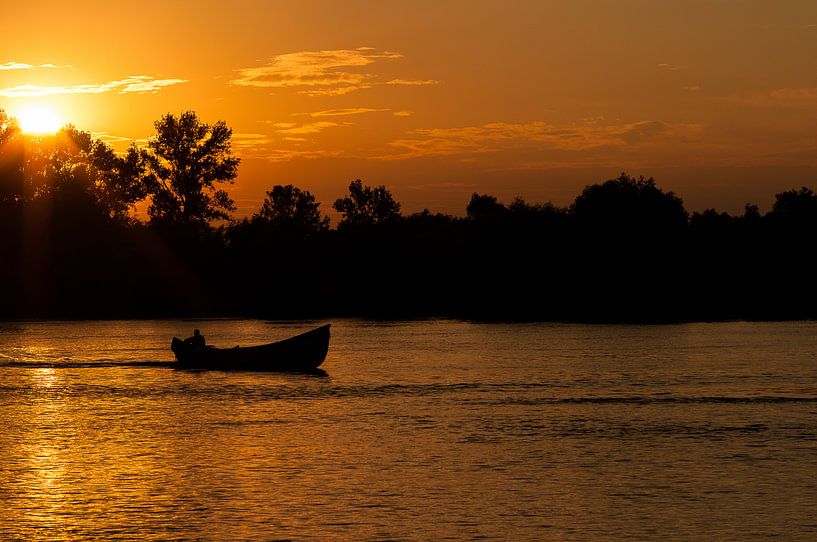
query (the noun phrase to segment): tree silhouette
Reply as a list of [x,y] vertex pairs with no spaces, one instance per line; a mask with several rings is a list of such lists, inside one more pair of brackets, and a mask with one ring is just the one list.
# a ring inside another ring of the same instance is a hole
[[665,192],[657,187],[653,178],[646,179],[642,176],[636,179],[622,173],[618,178],[586,187],[569,208],[571,212],[581,225],[600,231],[613,231],[618,230],[637,231],[648,234],[657,234],[682,231],[688,224],[688,214],[681,199],[671,192]]
[[98,204],[107,212],[110,217],[120,220],[126,220],[134,204],[145,199],[148,194],[148,187],[143,181],[145,174],[145,165],[135,144],[130,146],[124,155],[117,155],[110,146],[99,140],[94,140],[88,152],[88,159],[94,174],[93,183],[93,192]]
[[349,195],[334,202],[333,208],[344,215],[339,226],[356,226],[382,224],[397,221],[400,217],[400,204],[394,200],[393,195],[382,185],[375,188],[364,185],[360,179],[350,182]]
[[480,195],[474,192],[466,208],[468,218],[475,221],[479,221],[494,222],[501,219],[507,215],[508,209],[498,201],[496,197],[488,195]]
[[94,200],[97,207],[109,218],[128,221],[131,208],[147,196],[147,188],[143,181],[145,170],[138,148],[133,144],[124,155],[119,155],[108,145],[100,140],[94,140],[89,133],[79,130],[72,125],[67,125],[51,138],[38,140],[27,158],[26,168],[31,189],[35,194],[44,195],[58,191],[82,189]]
[[205,224],[211,220],[229,218],[229,212],[235,209],[234,202],[225,191],[216,187],[217,183],[234,183],[240,160],[231,154],[231,139],[232,131],[222,120],[212,124],[201,123],[195,112],[189,111],[177,116],[168,113],[155,123],[156,135],[148,142],[148,147],[142,154],[148,172],[145,178],[152,199],[148,212],[152,220],[158,222]]
[[8,116],[4,110],[0,108],[0,202],[14,203],[20,201],[23,196],[23,168],[24,160],[23,145],[20,128],[15,119]]
[[756,223],[762,219],[759,208],[756,204],[747,203],[744,207],[744,213],[741,218],[748,223]]
[[6,112],[0,107],[0,145],[4,144],[12,138],[18,136],[20,133],[20,129],[18,124],[14,118],[8,116]]
[[329,218],[322,216],[319,209],[320,205],[312,193],[291,185],[275,185],[271,190],[266,192],[266,197],[259,212],[255,215],[254,219],[267,225],[276,230],[307,235],[327,230],[329,226]]
[[774,221],[781,224],[803,228],[812,228],[817,226],[817,194],[807,187],[803,187],[798,190],[789,190],[775,195],[775,202],[772,209],[771,216]]

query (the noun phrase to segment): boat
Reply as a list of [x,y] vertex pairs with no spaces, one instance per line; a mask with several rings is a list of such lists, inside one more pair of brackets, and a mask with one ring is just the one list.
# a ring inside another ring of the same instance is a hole
[[177,361],[176,365],[180,368],[202,370],[236,370],[261,371],[314,372],[322,364],[328,353],[330,334],[330,323],[314,329],[278,342],[247,347],[219,348],[208,346],[203,349],[199,349],[173,336],[171,347]]

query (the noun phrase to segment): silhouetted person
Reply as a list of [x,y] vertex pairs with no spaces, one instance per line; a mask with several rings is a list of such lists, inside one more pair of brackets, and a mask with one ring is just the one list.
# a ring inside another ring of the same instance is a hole
[[204,336],[200,334],[200,330],[195,328],[193,336],[187,338],[184,342],[189,345],[196,350],[203,350],[206,348],[206,344]]

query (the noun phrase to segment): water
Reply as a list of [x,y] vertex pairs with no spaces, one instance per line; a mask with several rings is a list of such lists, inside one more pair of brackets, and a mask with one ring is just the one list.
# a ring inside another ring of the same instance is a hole
[[453,321],[378,323],[354,320],[335,321],[325,376],[179,371],[170,368],[169,338],[201,327],[211,344],[262,343],[308,329],[314,322],[195,321],[4,323],[0,334],[0,540],[275,540],[447,540],[762,539],[813,540],[817,532],[817,323],[737,323],[642,327],[541,324],[476,324]]

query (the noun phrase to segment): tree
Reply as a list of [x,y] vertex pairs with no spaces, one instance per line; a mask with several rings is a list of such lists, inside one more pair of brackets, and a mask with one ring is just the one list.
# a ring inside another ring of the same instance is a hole
[[0,202],[16,202],[23,198],[23,173],[24,155],[20,128],[15,119],[8,116],[4,110],[0,109]]
[[93,180],[92,191],[99,206],[103,208],[110,217],[123,220],[127,218],[130,211],[136,203],[145,199],[148,194],[148,187],[143,181],[145,174],[145,165],[135,144],[131,145],[124,155],[117,155],[110,146],[99,140],[94,140],[88,152],[89,163],[93,170]]
[[319,209],[320,205],[309,191],[304,191],[290,184],[290,185],[276,185],[268,192],[260,210],[253,218],[270,226],[276,230],[304,234],[311,234],[327,230],[329,226],[329,218],[322,216]]
[[622,173],[618,178],[586,187],[570,207],[570,211],[580,224],[601,231],[625,230],[634,231],[647,235],[681,231],[688,223],[688,214],[683,205],[683,201],[672,192],[665,192],[657,187],[653,178],[646,179],[642,177],[636,179]]
[[4,144],[12,138],[19,136],[20,132],[19,125],[13,117],[9,117],[5,111],[0,107],[0,145]]
[[231,130],[224,121],[208,124],[201,122],[195,112],[187,111],[177,117],[169,113],[155,123],[157,134],[149,141],[147,149],[142,153],[148,172],[145,179],[152,199],[148,212],[152,220],[161,222],[206,224],[210,220],[229,218],[229,212],[235,209],[234,202],[225,191],[215,186],[220,183],[234,183],[240,160],[231,154]]
[[137,147],[133,144],[124,155],[117,154],[112,147],[100,140],[93,139],[89,133],[79,130],[72,125],[67,125],[51,138],[38,140],[27,157],[27,180],[34,195],[41,196],[62,191],[83,190],[93,199],[97,207],[109,218],[126,221],[133,206],[147,196],[147,188],[144,182],[145,168]]
[[780,223],[800,227],[812,227],[817,225],[817,194],[807,187],[803,187],[798,190],[789,190],[775,195],[775,202],[773,206],[771,215],[774,220]]
[[382,185],[375,188],[363,185],[362,181],[358,179],[349,184],[349,195],[334,202],[333,208],[344,215],[339,226],[355,226],[381,224],[397,221],[400,217],[400,204],[395,201],[391,193]]
[[759,222],[762,219],[759,208],[756,204],[746,203],[744,209],[744,213],[741,218],[746,222],[755,223]]
[[487,195],[481,195],[473,193],[466,209],[468,218],[475,221],[479,221],[494,222],[503,218],[507,215],[508,209],[493,196]]

